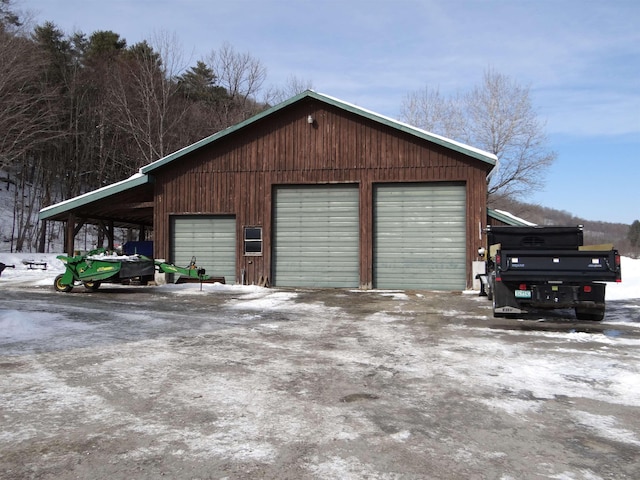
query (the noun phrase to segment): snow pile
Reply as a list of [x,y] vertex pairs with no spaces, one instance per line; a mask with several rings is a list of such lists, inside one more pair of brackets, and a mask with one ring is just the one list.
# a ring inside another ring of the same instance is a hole
[[131,255],[119,255],[113,251],[112,253],[106,252],[101,252],[103,253],[88,255],[86,258],[90,260],[112,262],[138,262],[146,259],[141,258],[141,256],[137,254]]
[[622,283],[608,283],[606,289],[606,300],[620,300],[640,298],[640,259],[635,259],[628,257],[621,257],[621,261]]
[[192,283],[177,284],[162,286],[173,294],[178,295],[192,295],[218,293],[225,294],[250,294],[260,292],[268,291],[268,289],[253,285],[246,286],[230,284],[223,284],[218,282],[212,283],[204,283],[201,285],[196,282]]

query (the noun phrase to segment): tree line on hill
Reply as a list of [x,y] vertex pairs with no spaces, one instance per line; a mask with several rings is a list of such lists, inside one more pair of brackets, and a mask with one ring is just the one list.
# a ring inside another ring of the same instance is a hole
[[286,87],[265,89],[266,67],[248,53],[240,53],[227,43],[191,67],[185,66],[175,36],[160,33],[151,40],[129,45],[118,33],[111,31],[95,31],[90,36],[78,31],[68,36],[50,21],[29,29],[11,9],[11,0],[0,0],[0,179],[15,187],[13,221],[11,235],[12,251],[30,250],[40,230],[35,217],[40,208],[126,178],[137,171],[140,167],[266,109],[272,104],[305,89],[304,83],[292,77]]

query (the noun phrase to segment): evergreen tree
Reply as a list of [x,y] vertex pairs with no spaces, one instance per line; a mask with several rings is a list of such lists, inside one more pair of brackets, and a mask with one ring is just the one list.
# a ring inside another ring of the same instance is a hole
[[224,88],[217,85],[217,78],[212,68],[202,61],[198,61],[195,67],[192,67],[177,79],[181,91],[185,97],[193,101],[201,101],[206,103],[213,104],[217,100],[229,98],[227,92]]

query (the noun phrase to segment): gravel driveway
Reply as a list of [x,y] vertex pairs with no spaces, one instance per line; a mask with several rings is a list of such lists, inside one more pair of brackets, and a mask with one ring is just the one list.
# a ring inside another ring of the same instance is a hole
[[0,322],[6,330],[0,341],[0,479],[155,479],[159,478],[202,479],[538,479],[637,479],[640,475],[640,308],[634,302],[610,302],[608,322],[579,324],[569,315],[534,315],[524,320],[493,320],[487,299],[459,293],[223,288],[201,291],[194,285],[174,290],[168,287],[103,287],[97,292],[54,293],[51,288],[2,288],[0,300]]

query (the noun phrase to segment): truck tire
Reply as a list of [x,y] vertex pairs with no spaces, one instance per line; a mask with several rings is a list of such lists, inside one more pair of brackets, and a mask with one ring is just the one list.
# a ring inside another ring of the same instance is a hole
[[576,306],[575,309],[576,317],[578,320],[593,321],[603,321],[605,314],[605,308],[582,307]]
[[73,287],[72,285],[66,285],[61,282],[63,277],[62,273],[55,278],[54,283],[54,289],[59,292],[67,293],[71,291]]

